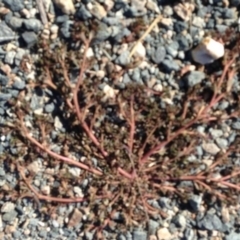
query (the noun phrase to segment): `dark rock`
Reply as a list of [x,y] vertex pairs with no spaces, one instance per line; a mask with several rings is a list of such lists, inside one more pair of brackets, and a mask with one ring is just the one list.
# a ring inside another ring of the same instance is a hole
[[7,76],[0,73],[0,83],[2,86],[6,86],[8,84],[9,80]]
[[23,1],[19,0],[3,0],[3,2],[7,7],[11,9],[11,11],[15,12],[19,12],[20,11],[24,8]]
[[181,68],[180,67],[177,62],[173,60],[165,59],[162,63],[163,68],[168,72],[166,73],[171,73],[173,71],[177,71]]
[[3,42],[12,40],[16,38],[14,32],[7,26],[5,22],[0,22],[0,30],[1,28],[0,35],[0,43]]
[[208,230],[213,231],[211,230],[216,230],[220,231],[222,228],[222,222],[219,217],[215,214],[211,214],[207,213],[202,219],[197,221],[197,225],[200,229],[204,230]]
[[31,31],[33,31],[37,33],[42,29],[42,25],[40,21],[37,19],[25,19],[23,22],[23,24],[26,29],[26,30]]
[[187,74],[184,78],[184,82],[185,80],[188,87],[192,87],[197,84],[201,82],[205,77],[205,73],[198,71],[191,71],[191,72]]
[[141,229],[137,229],[133,231],[133,240],[147,240],[147,232]]
[[125,66],[129,64],[129,53],[130,55],[129,51],[125,51],[123,52],[119,55],[115,61],[116,64],[123,66]]
[[5,101],[9,100],[12,96],[12,94],[8,93],[1,93],[0,91],[0,101]]
[[79,8],[76,13],[76,17],[80,19],[80,20],[84,20],[85,21],[90,18],[92,17],[92,15],[86,8],[84,4],[81,4]]
[[27,46],[27,48],[30,48],[36,44],[38,39],[36,34],[32,31],[28,31],[26,32],[25,32],[21,35],[23,39]]
[[2,215],[2,220],[5,222],[10,222],[14,221],[18,214],[17,211],[13,210],[11,211],[6,213]]
[[202,196],[196,195],[192,195],[189,200],[189,203],[193,210],[193,211],[197,212],[199,209],[202,202]]
[[26,85],[24,81],[20,80],[15,80],[12,86],[14,88],[18,90],[20,90],[24,89]]
[[23,23],[23,19],[22,19],[14,16],[10,18],[8,22],[7,22],[10,27],[15,30],[17,30],[21,28]]
[[159,64],[165,59],[166,55],[166,50],[164,46],[158,46],[155,52],[154,50],[151,56],[152,61],[157,64]]

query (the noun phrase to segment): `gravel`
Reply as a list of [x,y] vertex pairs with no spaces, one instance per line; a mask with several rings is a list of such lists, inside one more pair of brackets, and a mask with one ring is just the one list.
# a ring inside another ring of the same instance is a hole
[[[38,129],[40,124],[47,135],[46,139],[42,138],[42,142],[51,142],[50,147],[52,151],[66,154],[83,163],[100,169],[100,159],[96,156],[83,156],[81,151],[73,153],[71,148],[80,145],[85,139],[77,139],[78,143],[68,136],[69,124],[63,121],[66,106],[57,91],[47,89],[48,74],[41,80],[35,66],[41,61],[37,52],[39,40],[54,40],[50,50],[55,52],[55,47],[62,42],[67,42],[69,48],[76,52],[83,53],[78,38],[81,31],[88,32],[89,28],[94,28],[95,32],[88,58],[94,57],[94,67],[85,74],[86,79],[93,83],[98,77],[102,84],[94,87],[104,90],[108,85],[111,97],[116,93],[111,88],[117,85],[117,90],[124,90],[129,83],[138,83],[146,86],[159,95],[158,104],[167,110],[177,104],[183,93],[202,86],[209,87],[208,77],[203,68],[192,61],[189,53],[208,33],[216,31],[223,32],[231,26],[239,26],[239,12],[240,0],[218,1],[193,0],[190,8],[185,2],[172,4],[171,1],[158,0],[100,1],[95,0],[71,1],[45,1],[48,24],[44,23],[36,1],[3,0],[0,9],[2,20],[0,24],[0,124],[9,124],[9,129],[0,131],[0,154],[3,160],[0,165],[0,185],[2,193],[0,199],[0,239],[96,239],[95,229],[89,227],[93,222],[100,226],[103,222],[94,222],[89,202],[84,201],[76,203],[52,205],[34,198],[19,198],[19,193],[24,181],[20,184],[16,163],[25,164],[34,187],[38,191],[45,195],[63,194],[81,198],[93,191],[99,191],[91,185],[92,177],[79,168],[59,163],[46,155],[41,149],[28,145],[32,150],[38,153],[38,159],[25,148],[21,148],[27,141],[17,139],[10,126],[16,116],[12,111],[12,107],[29,102],[30,106],[24,119],[28,129]],[[120,207],[111,218],[109,226],[102,229],[103,239],[134,240],[197,240],[215,239],[234,240],[240,239],[239,228],[239,217],[240,211],[238,203],[225,206],[203,194],[197,192],[198,186],[189,181],[182,181],[177,186],[189,188],[193,186],[196,192],[184,196],[184,200],[167,195],[157,195],[155,200],[146,200],[150,207],[167,213],[167,218],[157,211],[150,215],[147,224],[133,222],[131,227],[125,227],[124,218]],[[231,144],[238,140],[238,132],[240,128],[240,119],[237,115],[234,119],[228,119],[222,124],[209,125],[204,123],[195,126],[199,135],[199,142],[183,163],[193,167],[190,171],[195,172],[206,168],[208,163],[213,163],[218,156],[225,153]],[[160,13],[164,17],[137,47],[131,59],[128,57],[135,43]],[[231,102],[223,98],[216,107],[217,110],[230,113],[234,112]],[[97,199],[96,210],[103,206],[110,216],[112,208],[108,202]],[[239,87],[238,74],[232,87],[233,95],[237,98]],[[221,174],[231,168],[230,163],[217,166]],[[78,62],[76,59],[75,73],[69,73],[74,84],[78,74]],[[100,127],[101,121],[110,120],[111,108],[106,110],[106,118],[96,120]],[[190,64],[196,67],[182,74],[182,69]],[[70,190],[63,179],[73,178]],[[239,161],[239,155],[234,153],[232,164]],[[53,176],[60,172],[64,178],[60,181]],[[41,136],[40,131],[36,130],[32,135],[36,137]],[[169,91],[167,96],[161,94],[166,87]],[[45,88],[39,87],[40,81],[45,81]],[[38,124],[33,124],[33,119],[37,115]],[[63,79],[56,79],[52,76],[54,84]],[[219,66],[217,62],[212,65],[214,70]],[[116,122],[122,123],[121,116],[118,116]],[[48,126],[49,119],[52,119],[51,130]],[[75,28],[76,33],[74,38],[71,33]],[[64,147],[58,144],[64,140]],[[10,156],[7,161],[3,156]],[[115,78],[113,86],[111,78]],[[48,211],[50,205],[53,212]],[[197,114],[198,108],[192,115]],[[69,91],[63,87],[62,91]],[[218,172],[214,177],[219,177]],[[25,57],[29,55],[31,60]],[[132,59],[137,60],[133,64]],[[108,189],[107,194],[112,191]]]

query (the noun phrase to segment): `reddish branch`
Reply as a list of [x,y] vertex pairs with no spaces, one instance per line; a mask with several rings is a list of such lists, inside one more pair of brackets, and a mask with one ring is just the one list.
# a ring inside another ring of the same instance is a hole
[[[234,56],[225,66],[219,82],[217,82],[216,87],[214,90],[214,93],[211,100],[209,105],[204,106],[198,113],[199,114],[183,126],[178,130],[173,133],[172,136],[167,136],[167,140],[164,141],[156,145],[145,154],[140,160],[140,164],[142,164],[146,162],[152,155],[159,151],[172,141],[182,134],[185,130],[189,128],[200,120],[206,119],[207,123],[216,119],[215,117],[212,118],[208,116],[208,114],[209,110],[223,98],[226,94],[226,92],[222,93],[219,93],[224,80],[229,72],[231,66],[236,58],[236,56]],[[234,70],[231,70],[229,75],[227,76],[232,78]],[[225,81],[229,81],[232,79],[228,79]]]
[[[216,159],[216,162],[206,170],[196,175],[173,177],[169,176],[160,178],[145,178],[151,170],[155,170],[155,166],[146,170],[141,171],[144,163],[146,163],[151,156],[167,146],[171,142],[191,128],[195,124],[201,121],[211,122],[217,119],[214,115],[210,116],[210,109],[226,96],[227,91],[222,92],[222,85],[226,78],[230,82],[235,72],[231,67],[235,60],[235,55],[226,65],[220,78],[216,84],[213,95],[209,104],[202,107],[195,116],[175,131],[171,133],[171,123],[165,141],[159,142],[155,145],[147,152],[143,154],[147,144],[157,128],[155,125],[152,130],[148,135],[139,150],[138,171],[146,175],[142,181],[146,181],[154,188],[167,191],[179,192],[174,186],[155,183],[157,182],[192,181],[210,191],[213,190],[208,183],[212,183],[216,186],[224,186],[240,191],[240,187],[233,183],[229,182],[229,179],[240,174],[240,169],[226,176],[218,178],[212,177],[213,168],[221,163],[221,159]],[[94,121],[96,117],[97,108],[89,126],[85,120],[85,116],[89,107],[93,103],[87,102],[85,107],[81,109],[79,101],[79,94],[83,81],[84,73],[87,68],[87,63],[86,54],[92,38],[91,33],[88,41],[82,33],[81,38],[85,45],[84,53],[77,82],[74,88],[72,88],[73,98],[73,103],[68,100],[69,107],[75,111],[79,122],[84,131],[101,154],[105,160],[109,154],[104,148],[101,139],[98,139],[93,132]],[[137,114],[134,110],[134,96],[132,95],[130,99],[130,109],[128,113],[124,108],[121,103],[119,104],[121,113],[127,121],[130,128],[128,143],[128,149],[133,171],[130,173],[119,167],[117,173],[131,181],[136,181],[141,198],[137,199],[133,196],[132,205],[139,201],[146,213],[154,213],[155,209],[148,205],[146,195],[141,193],[140,178],[135,168],[135,164],[131,158],[133,153]],[[18,116],[20,120],[21,128],[23,136],[27,138],[30,142],[38,147],[54,158],[70,165],[73,165],[90,172],[98,176],[103,176],[104,172],[72,159],[58,154],[52,151],[33,137],[32,137],[24,123],[23,117],[19,112]],[[80,202],[88,200],[83,198],[61,198],[48,196],[39,194],[26,177],[24,172],[24,168],[17,164],[18,171],[29,189],[35,195],[37,199],[42,200],[65,203]],[[178,158],[188,155],[193,149],[194,141],[177,156],[166,163],[170,164]],[[71,83],[63,60],[60,62],[67,85],[71,87]],[[183,108],[182,118],[186,118],[189,106],[187,102]],[[94,197],[97,199],[110,198],[114,197],[110,194]],[[109,205],[115,204],[121,195],[117,194]],[[110,217],[104,221],[103,228],[110,222]],[[130,215],[133,215],[134,208],[130,208]],[[53,83],[49,86],[56,87]],[[222,196],[217,191],[217,196]],[[228,116],[235,116],[236,113]],[[46,73],[50,76],[49,71]],[[41,130],[44,134],[44,129]],[[226,153],[223,157],[227,155]]]
[[25,125],[24,126],[24,121],[22,115],[19,113],[18,112],[18,116],[20,120],[21,128],[23,135],[32,143],[47,153],[54,158],[64,162],[68,164],[73,165],[88,171],[100,176],[102,175],[102,172],[96,169],[90,167],[80,162],[78,162],[74,160],[67,157],[65,157],[54,152],[49,149],[39,142],[34,138],[31,135],[28,131]]
[[86,54],[90,44],[92,37],[91,35],[88,40],[85,37],[83,33],[81,36],[81,37],[85,44],[85,48],[83,58],[81,65],[80,71],[77,83],[74,89],[73,90],[73,100],[77,116],[80,123],[85,132],[104,157],[106,157],[109,155],[108,154],[103,148],[98,140],[93,133],[88,125],[85,121],[82,115],[83,115],[79,104],[78,95],[80,86],[83,84],[83,76],[86,69]]

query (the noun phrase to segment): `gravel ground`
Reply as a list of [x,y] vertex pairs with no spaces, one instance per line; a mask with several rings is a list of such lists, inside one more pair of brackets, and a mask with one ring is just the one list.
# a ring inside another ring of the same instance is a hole
[[[181,98],[180,87],[176,80],[179,73],[185,66],[190,65],[192,70],[185,76],[184,83],[188,88],[199,84],[205,77],[199,65],[192,61],[188,54],[208,33],[223,33],[231,26],[238,32],[240,19],[238,10],[239,0],[201,0],[183,1],[155,0],[86,0],[79,1],[65,0],[43,0],[38,2],[31,0],[1,0],[0,5],[1,20],[0,25],[0,121],[2,125],[13,123],[16,116],[11,109],[11,100],[24,93],[25,99],[30,105],[30,113],[25,118],[25,124],[32,128],[33,113],[47,119],[50,114],[54,122],[55,130],[51,132],[52,149],[56,152],[61,152],[63,148],[56,143],[57,136],[69,130],[56,113],[63,101],[57,93],[46,88],[31,88],[31,83],[36,85],[40,82],[34,61],[39,61],[42,51],[36,47],[42,39],[48,42],[53,53],[62,42],[68,42],[71,49],[77,49],[79,42],[73,38],[72,31],[77,36],[79,32],[94,28],[93,23],[97,26],[92,44],[87,53],[88,58],[94,57],[95,61],[89,75],[102,81],[98,87],[108,94],[113,94],[110,76],[106,71],[111,72],[113,68],[119,73],[130,66],[129,55],[135,43],[157,17],[161,15],[162,19],[136,48],[134,56],[142,60],[135,66],[123,73],[114,84],[122,91],[131,82],[147,85],[160,93],[163,88],[168,88],[171,96],[163,100],[162,107],[166,108],[174,103],[173,98]],[[0,152],[1,156],[0,171],[0,239],[97,239],[94,229],[86,228],[88,205],[84,203],[56,204],[39,202],[24,195],[29,193],[28,189],[19,186],[21,177],[14,167],[14,157],[23,158],[24,154],[17,154],[19,150],[13,133],[2,128],[0,138]],[[152,206],[165,212],[167,217],[156,214],[150,217],[147,226],[138,223],[129,228],[109,226],[102,230],[103,239],[136,240],[154,239],[163,240],[221,240],[240,240],[239,221],[240,206],[237,200],[231,205],[212,200],[206,201],[202,193],[194,192],[184,203],[176,197],[159,195],[157,199],[151,201]],[[204,124],[197,126],[197,132],[207,134],[211,141],[202,142],[196,147],[196,151],[188,156],[188,162],[212,161],[218,152],[227,148],[236,138],[240,129],[240,117],[233,120],[230,119],[215,126]],[[28,170],[35,174],[34,186],[47,196],[51,193],[50,187],[56,187],[62,184],[51,176],[59,170],[58,166],[50,168],[43,159],[46,155],[42,154],[37,159],[29,155],[26,164]],[[82,198],[84,186],[91,182],[91,177],[87,177],[79,184],[73,181],[73,189],[68,189],[70,195]],[[215,106],[219,110],[225,110],[232,103],[226,100]],[[81,172],[80,168],[72,167],[68,171],[78,179]],[[237,94],[240,88],[237,76],[232,87]],[[233,160],[236,165],[239,161],[239,154]],[[93,157],[93,165],[101,165]],[[116,213],[115,220],[119,221],[120,217]],[[73,153],[75,158],[79,158],[78,153]],[[13,159],[12,164],[8,163],[9,158]],[[222,69],[213,69],[216,73]],[[17,195],[21,188],[21,196]],[[47,179],[45,173],[50,173]]]

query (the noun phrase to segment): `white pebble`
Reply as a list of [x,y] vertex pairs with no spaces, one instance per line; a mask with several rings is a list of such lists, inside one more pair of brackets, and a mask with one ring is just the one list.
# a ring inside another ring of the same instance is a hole
[[53,0],[53,1],[57,6],[58,7],[62,10],[62,12],[69,15],[75,13],[75,8],[72,0]]
[[103,6],[97,2],[92,2],[94,3],[89,3],[87,4],[87,8],[93,16],[94,16],[99,20],[100,20],[106,16],[107,14],[107,13]]
[[199,63],[203,65],[211,63],[217,59],[223,57],[224,53],[224,46],[222,43],[218,42],[213,39],[209,37],[206,37],[196,48],[192,50],[192,56],[194,61]]
[[160,228],[157,232],[158,239],[161,240],[168,240],[172,239],[172,235],[167,228]]
[[203,143],[202,146],[203,150],[208,153],[212,155],[216,155],[220,150],[220,149],[216,144],[212,143]]
[[89,58],[93,57],[94,55],[93,49],[92,48],[88,48],[88,49],[86,53],[86,57]]
[[136,49],[135,50],[134,56],[139,56],[137,57],[145,58],[146,54],[146,50],[142,43],[140,41],[137,45]]
[[4,213],[6,213],[11,211],[14,210],[15,206],[16,205],[11,202],[6,202],[6,204],[5,202],[1,208],[1,212]]
[[50,187],[46,185],[41,187],[41,192],[45,195],[49,195],[50,193]]

